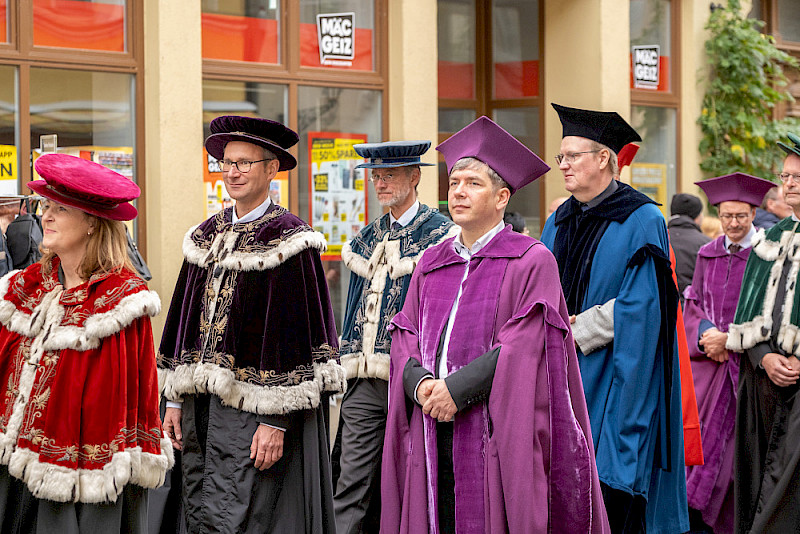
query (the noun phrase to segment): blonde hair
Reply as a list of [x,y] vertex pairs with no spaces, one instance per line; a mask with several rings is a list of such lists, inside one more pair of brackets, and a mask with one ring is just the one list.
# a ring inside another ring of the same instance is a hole
[[716,217],[710,216],[704,216],[701,225],[701,229],[704,234],[713,240],[723,234],[723,232],[720,220]]
[[[119,272],[125,269],[137,273],[128,256],[128,249],[127,238],[124,224],[120,222],[85,214],[88,218],[93,219],[95,223],[94,230],[89,237],[86,252],[78,268],[78,273],[83,280],[88,280],[93,274],[104,274],[112,272]],[[43,255],[40,262],[46,270],[50,268],[52,260],[56,254],[40,246]]]

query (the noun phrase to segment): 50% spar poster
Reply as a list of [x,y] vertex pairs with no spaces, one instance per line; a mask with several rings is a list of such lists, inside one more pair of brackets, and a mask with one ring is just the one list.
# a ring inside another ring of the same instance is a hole
[[366,222],[367,210],[366,170],[354,168],[365,160],[352,149],[354,144],[364,143],[368,140],[366,134],[358,134],[323,132],[309,132],[309,188],[311,199],[309,203],[309,220],[314,229],[323,234],[328,244],[327,252],[322,256],[322,260],[340,260],[342,246],[360,232]]

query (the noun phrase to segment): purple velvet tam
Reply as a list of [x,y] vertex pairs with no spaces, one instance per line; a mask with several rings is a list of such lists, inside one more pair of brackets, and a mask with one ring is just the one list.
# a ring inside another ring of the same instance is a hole
[[390,168],[410,166],[432,166],[433,164],[421,162],[421,157],[430,147],[431,141],[401,141],[397,142],[371,143],[354,144],[353,148],[360,156],[370,160],[355,167],[356,168]]
[[550,168],[544,161],[505,130],[487,117],[482,116],[454,134],[435,148],[444,155],[449,173],[459,159],[469,157],[476,158],[489,166],[509,185],[512,194],[546,173]]
[[27,186],[36,193],[57,203],[79,209],[85,212],[102,218],[121,221],[134,219],[137,215],[137,210],[129,202],[139,197],[141,190],[133,181],[99,164],[72,155],[52,153],[40,156],[34,163],[36,171],[43,179],[29,182]]
[[218,160],[223,160],[225,146],[232,141],[241,141],[251,143],[266,148],[275,154],[280,164],[279,170],[281,171],[293,169],[297,164],[295,157],[288,152],[289,148],[297,144],[299,138],[296,132],[278,122],[266,119],[238,116],[221,116],[214,119],[210,125],[211,135],[205,140],[205,146],[208,153]]
[[706,194],[709,204],[716,205],[725,201],[735,201],[744,202],[757,207],[761,205],[764,197],[769,190],[778,184],[743,173],[738,172],[732,174],[695,182]]
[[641,142],[642,140],[638,133],[616,112],[606,112],[566,107],[553,103],[552,105],[558,114],[563,128],[561,137],[574,136],[590,139],[608,147],[617,154],[627,143]]

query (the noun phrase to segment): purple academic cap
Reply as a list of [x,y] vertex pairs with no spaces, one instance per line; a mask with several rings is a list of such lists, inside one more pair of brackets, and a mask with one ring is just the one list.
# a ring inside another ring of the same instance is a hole
[[445,156],[448,174],[459,159],[470,157],[476,158],[489,166],[509,185],[512,194],[546,173],[550,168],[544,161],[505,130],[487,117],[482,116],[454,134],[435,148]]
[[776,183],[739,172],[731,174],[695,182],[706,194],[709,204],[715,205],[727,201],[735,201],[744,202],[754,206],[760,206],[767,191],[776,186]]

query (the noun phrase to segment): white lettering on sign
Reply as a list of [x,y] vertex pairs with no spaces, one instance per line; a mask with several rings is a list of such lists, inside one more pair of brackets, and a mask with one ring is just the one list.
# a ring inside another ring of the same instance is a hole
[[354,13],[339,13],[335,14],[317,14],[318,38],[321,64],[350,65],[354,57]]
[[660,58],[658,45],[652,45],[648,46],[635,46],[632,48],[633,64],[633,70],[634,88],[657,89],[659,82],[659,66]]

